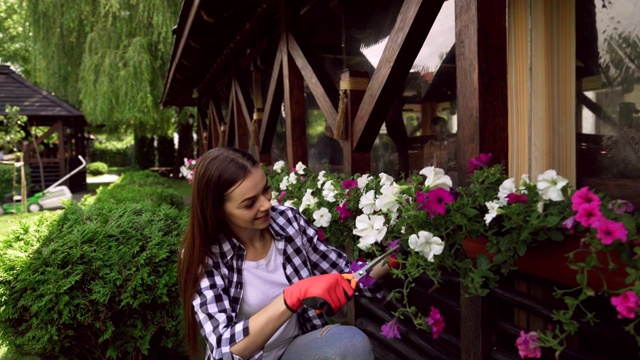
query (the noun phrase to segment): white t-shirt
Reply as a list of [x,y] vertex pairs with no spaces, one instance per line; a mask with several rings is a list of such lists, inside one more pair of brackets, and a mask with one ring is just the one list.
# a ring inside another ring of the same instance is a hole
[[[256,261],[244,261],[243,270],[243,293],[238,314],[238,319],[247,319],[273,301],[276,297],[280,295],[289,284],[285,276],[283,268],[283,259],[281,255],[277,250],[273,241],[271,248],[267,256],[263,259]],[[287,347],[300,332],[296,314],[294,314],[271,338],[265,345],[263,359],[266,360],[277,359],[283,354]]]

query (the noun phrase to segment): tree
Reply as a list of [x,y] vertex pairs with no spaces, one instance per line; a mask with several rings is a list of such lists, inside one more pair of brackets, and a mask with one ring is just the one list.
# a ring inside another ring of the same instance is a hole
[[159,104],[172,44],[172,27],[180,11],[180,1],[170,0],[147,1],[133,0],[99,0],[88,2],[84,0],[27,0],[27,17],[32,34],[33,54],[31,58],[35,82],[81,109],[90,123],[103,125],[106,133],[134,132],[135,138],[157,135],[170,135],[173,131],[174,111],[161,111]]
[[[22,146],[18,146],[25,137],[24,129],[27,123],[27,117],[19,114],[19,108],[8,105],[5,106],[5,111],[6,115],[0,115],[0,146],[0,150],[7,150],[19,153],[18,154],[18,159],[15,164],[21,166],[21,197],[22,209],[26,211],[26,200],[27,190],[25,168],[23,161],[23,152],[18,152],[21,147]],[[15,202],[16,173],[14,167],[13,182],[13,195],[12,197]],[[24,146],[24,142],[20,145]]]
[[28,33],[26,30],[27,26],[25,16],[25,5],[23,1],[19,0],[0,0],[0,39],[0,63],[11,65],[18,72],[24,75],[29,75],[28,66],[30,53],[28,43]]

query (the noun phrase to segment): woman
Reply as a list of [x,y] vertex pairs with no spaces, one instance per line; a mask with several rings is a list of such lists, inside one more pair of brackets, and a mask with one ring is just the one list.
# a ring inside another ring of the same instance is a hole
[[[357,328],[350,326],[328,326],[324,315],[331,315],[342,308],[353,294],[353,290],[340,274],[349,270],[349,262],[345,254],[319,241],[315,227],[295,209],[271,205],[271,190],[259,163],[249,154],[233,148],[215,148],[204,154],[198,161],[193,181],[191,212],[178,263],[178,275],[185,322],[188,349],[193,357],[200,358],[199,334],[204,337],[207,347],[206,359],[312,359],[318,357],[325,359],[373,359],[369,339]],[[388,271],[383,265],[373,270],[371,276],[378,278]],[[358,292],[368,295],[374,295],[370,289],[358,288]]]

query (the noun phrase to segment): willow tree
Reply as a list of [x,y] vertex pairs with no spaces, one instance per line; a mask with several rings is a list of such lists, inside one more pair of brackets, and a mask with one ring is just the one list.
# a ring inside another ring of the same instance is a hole
[[137,138],[154,135],[168,136],[173,131],[174,111],[161,111],[159,103],[172,46],[172,29],[180,10],[180,1],[172,0],[145,1],[141,0],[64,0],[27,0],[27,13],[32,32],[34,80],[57,95],[78,106],[91,124],[102,124],[107,133],[134,133]]

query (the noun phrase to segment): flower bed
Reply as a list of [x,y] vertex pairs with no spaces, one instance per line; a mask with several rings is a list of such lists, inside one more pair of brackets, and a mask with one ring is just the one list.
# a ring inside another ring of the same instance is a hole
[[[394,313],[395,317],[409,319],[418,328],[430,332],[436,339],[445,327],[445,321],[436,307],[431,307],[428,314],[421,313],[407,301],[417,276],[427,276],[438,284],[444,271],[458,272],[467,294],[485,296],[502,276],[519,267],[535,271],[535,263],[527,263],[525,255],[552,260],[558,272],[576,286],[572,290],[555,292],[568,306],[554,315],[557,325],[551,330],[523,332],[516,344],[522,356],[536,357],[540,346],[564,350],[566,337],[574,333],[578,327],[574,315],[582,311],[582,302],[600,293],[610,297],[621,318],[635,318],[639,310],[640,278],[640,250],[635,246],[640,218],[626,201],[609,199],[586,188],[577,190],[553,170],[548,170],[538,176],[534,183],[526,174],[518,180],[506,176],[501,165],[489,166],[491,155],[483,154],[470,161],[470,183],[453,189],[451,179],[439,168],[427,167],[402,179],[395,179],[384,173],[375,176],[368,174],[347,175],[327,172],[313,173],[300,163],[290,170],[282,160],[264,169],[273,190],[273,202],[297,208],[318,227],[321,237],[344,249],[360,263],[399,243],[402,248],[389,259],[393,275],[404,282],[404,286],[392,291],[392,295],[402,307]],[[484,237],[487,254],[469,257],[463,247],[465,238]],[[397,319],[382,326],[381,333],[390,338],[401,336]],[[618,273],[614,287],[601,273],[611,270]],[[550,258],[543,248],[548,245],[558,248],[556,258]],[[635,332],[636,321],[627,325],[626,330],[640,339]],[[572,244],[566,242],[573,234],[581,234]]]

